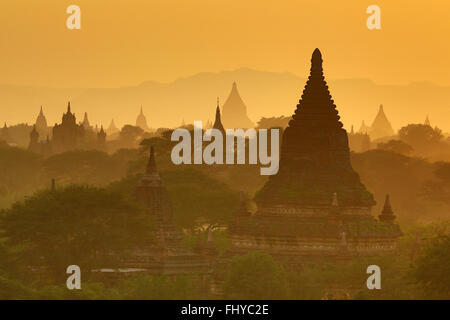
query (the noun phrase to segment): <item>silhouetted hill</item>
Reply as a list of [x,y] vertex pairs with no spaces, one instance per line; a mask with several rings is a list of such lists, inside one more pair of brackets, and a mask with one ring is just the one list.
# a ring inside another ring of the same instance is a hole
[[[137,86],[114,88],[59,89],[27,86],[0,85],[0,122],[16,123],[21,122],[34,122],[39,110],[40,105],[44,105],[44,111],[50,126],[60,119],[69,99],[72,103],[72,108],[79,120],[83,113],[87,110],[91,122],[106,125],[114,118],[118,127],[122,127],[126,123],[134,123],[142,105],[150,127],[154,128],[179,125],[184,117],[185,123],[190,123],[194,120],[214,120],[216,97],[220,97],[221,101],[225,101],[233,81],[237,82],[241,96],[247,106],[249,118],[255,123],[263,116],[291,115],[301,95],[306,80],[291,73],[273,73],[242,68],[237,70],[214,73],[201,73],[179,79],[171,83],[145,82]],[[395,130],[408,123],[423,123],[428,113],[432,126],[437,125],[446,131],[450,130],[447,118],[450,107],[450,88],[425,82],[406,85],[386,85],[378,84],[366,79],[349,79],[329,80],[328,84],[345,126],[349,129],[352,124],[358,127],[363,119],[372,124],[380,104],[384,105],[386,114]]]

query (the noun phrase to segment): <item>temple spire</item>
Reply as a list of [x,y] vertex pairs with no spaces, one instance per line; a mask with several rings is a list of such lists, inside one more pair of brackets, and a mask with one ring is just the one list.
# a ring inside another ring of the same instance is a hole
[[221,120],[221,116],[219,104],[219,97],[217,97],[217,103],[216,112],[215,121],[213,127],[214,129],[218,129],[219,130],[223,133],[225,132],[225,130],[222,124]]
[[68,102],[67,113],[71,113],[71,108],[70,101]]
[[152,145],[150,148],[150,155],[147,166],[146,170],[146,174],[151,175],[158,175],[156,164],[155,157],[154,147]]
[[387,194],[385,200],[383,208],[381,214],[379,217],[380,221],[392,222],[395,220],[395,216],[392,209],[390,201],[390,197],[389,194]]
[[350,207],[360,207],[362,211],[369,211],[369,208],[375,204],[372,194],[363,186],[358,175],[351,166],[347,132],[344,128],[324,77],[322,65],[323,61],[321,52],[317,49],[312,53],[310,74],[292,119],[283,134],[280,155],[279,170],[277,174],[270,177],[262,189],[257,194],[255,199],[259,209],[271,211],[284,203],[301,208],[311,206],[319,206],[328,212],[334,191],[339,194],[340,209],[341,213],[351,211]]

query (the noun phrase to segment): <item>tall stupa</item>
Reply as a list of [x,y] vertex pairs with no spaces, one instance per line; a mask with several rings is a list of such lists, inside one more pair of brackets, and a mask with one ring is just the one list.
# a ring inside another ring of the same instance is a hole
[[380,105],[378,113],[370,129],[369,134],[372,140],[373,140],[385,137],[389,137],[395,135],[395,133],[384,111],[383,105]]
[[273,208],[279,205],[289,203],[294,207],[300,210],[305,210],[310,206],[318,207],[323,206],[328,207],[333,194],[338,194],[341,205],[349,210],[356,208],[366,212],[375,204],[372,194],[362,184],[358,175],[351,167],[347,133],[344,129],[323,75],[321,52],[317,48],[312,55],[311,63],[311,72],[296,110],[283,135],[281,150],[279,171],[277,175],[272,176],[257,196],[256,200],[260,208]]
[[143,112],[143,108],[141,106],[140,113],[136,120],[136,126],[139,127],[145,131],[149,131],[150,130],[147,123],[147,120]]
[[40,108],[40,111],[36,120],[35,124],[35,128],[39,135],[39,137],[44,138],[48,135],[49,131],[47,121],[43,111],[42,105]]
[[350,154],[347,133],[343,126],[323,75],[321,52],[316,48],[312,55],[310,75],[291,121],[283,133],[279,169],[277,175],[272,175],[255,197],[257,211],[251,216],[236,215],[235,221],[230,225],[231,251],[234,254],[252,251],[265,251],[276,257],[286,258],[293,263],[309,261],[310,257],[333,257],[337,259],[362,255],[379,254],[395,250],[398,237],[401,233],[398,225],[394,223],[393,214],[379,222],[372,214],[371,209],[375,204],[373,196],[361,182],[359,176],[353,169],[350,162]]
[[233,82],[232,88],[230,93],[227,99],[222,108],[222,118],[223,124],[226,129],[250,128],[254,128],[254,125],[247,115],[247,108],[240,95],[238,91],[236,82]]

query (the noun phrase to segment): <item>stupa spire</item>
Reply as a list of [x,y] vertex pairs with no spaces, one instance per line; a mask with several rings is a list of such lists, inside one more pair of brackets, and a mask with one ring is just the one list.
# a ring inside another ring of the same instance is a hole
[[381,214],[379,217],[380,221],[383,221],[392,222],[395,220],[395,216],[392,209],[390,201],[390,197],[389,194],[387,194],[385,200],[383,208]]
[[323,61],[321,51],[317,49],[312,53],[310,74],[292,119],[283,134],[278,174],[269,177],[268,181],[257,195],[255,199],[259,208],[267,207],[267,210],[276,210],[278,206],[288,203],[294,206],[314,206],[329,207],[334,192],[339,193],[340,210],[345,212],[346,207],[360,207],[368,211],[375,203],[373,197],[361,183],[358,175],[351,166],[347,132],[343,127],[323,74]]
[[150,154],[146,170],[146,174],[151,175],[158,175],[156,164],[155,157],[154,147],[152,145],[150,148]]
[[225,130],[222,124],[221,120],[221,116],[219,104],[219,97],[217,97],[217,105],[216,110],[215,121],[213,127],[215,129],[217,129],[221,131],[221,132],[225,132]]

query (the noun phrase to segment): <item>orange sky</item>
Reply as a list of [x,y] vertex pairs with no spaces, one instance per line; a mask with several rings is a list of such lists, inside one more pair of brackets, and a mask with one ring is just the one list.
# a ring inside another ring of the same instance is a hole
[[[415,81],[431,81],[438,84],[450,85],[450,40],[450,2],[442,0],[303,1],[299,0],[131,0],[123,1],[101,0],[15,0],[1,3],[0,8],[0,83],[27,84],[62,87],[114,87],[137,84],[146,80],[167,81],[204,71],[218,71],[246,67],[270,71],[288,71],[303,76],[307,74],[311,52],[318,46],[324,54],[327,78],[369,78],[379,83],[404,84]],[[366,28],[366,9],[371,3],[381,6],[382,31],[371,31]],[[70,4],[80,5],[82,14],[82,30],[67,30],[65,23],[67,18],[66,9]]]

